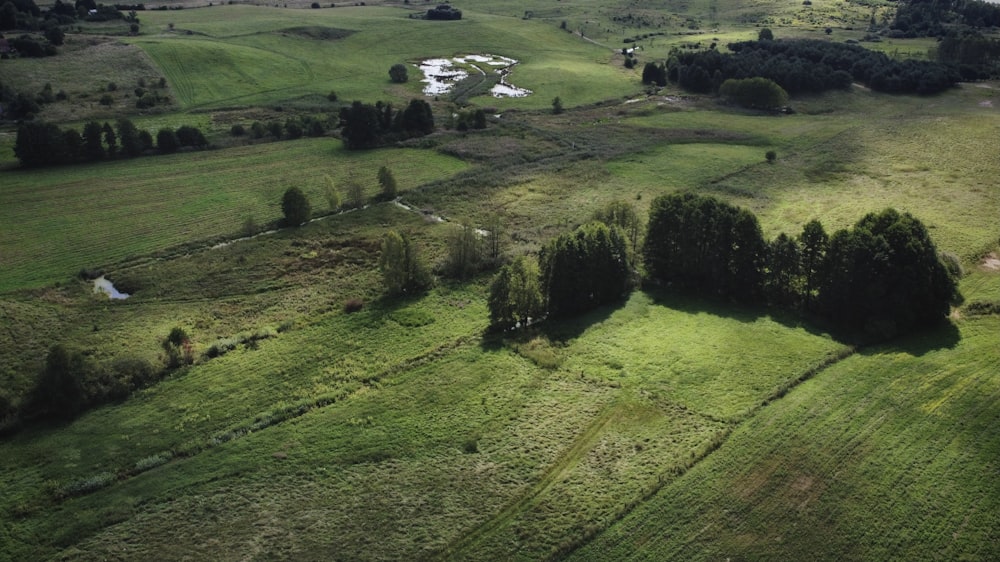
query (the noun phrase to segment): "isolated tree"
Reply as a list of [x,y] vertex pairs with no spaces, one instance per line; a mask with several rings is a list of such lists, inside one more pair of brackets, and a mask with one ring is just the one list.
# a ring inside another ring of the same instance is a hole
[[768,28],[762,28],[758,34],[758,41],[774,41],[774,36],[772,31]]
[[765,153],[765,157],[766,161],[770,164],[775,162],[777,157],[777,154],[774,150],[770,150]]
[[452,228],[447,239],[447,255],[445,261],[444,268],[448,275],[458,278],[465,279],[475,274],[481,266],[483,261],[483,241],[472,225],[466,222]]
[[397,83],[406,83],[408,80],[408,71],[406,66],[400,62],[391,66],[389,70],[389,75],[392,82]]
[[389,230],[383,237],[379,262],[379,266],[387,292],[391,295],[398,295],[416,292],[427,287],[430,283],[430,277],[420,259],[416,248],[407,237],[394,230]]
[[284,221],[287,226],[298,226],[303,224],[309,220],[311,215],[311,209],[309,201],[303,192],[297,187],[290,187],[285,192],[282,199],[282,209],[284,217]]
[[61,344],[51,346],[46,357],[45,364],[33,393],[32,404],[33,408],[51,417],[70,419],[82,410],[85,404],[84,380],[87,375],[87,367],[83,354],[78,351],[72,351]]
[[389,200],[395,199],[397,195],[397,183],[391,170],[386,166],[381,166],[378,172],[378,182],[381,188],[381,194],[384,199]]
[[180,146],[176,134],[172,128],[162,128],[157,132],[156,143],[158,149],[164,153],[172,153],[177,151]]
[[348,205],[354,208],[360,208],[365,204],[364,189],[361,183],[354,179],[349,179],[346,183],[346,198]]
[[552,112],[557,115],[563,113],[564,109],[561,98],[557,96],[553,99],[552,104]]

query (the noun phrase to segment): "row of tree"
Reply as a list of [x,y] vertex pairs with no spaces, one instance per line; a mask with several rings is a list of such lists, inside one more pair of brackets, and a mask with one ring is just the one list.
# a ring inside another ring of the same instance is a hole
[[[27,120],[19,125],[15,142],[14,153],[24,167],[43,167],[101,160],[118,157],[134,158],[154,149],[153,135],[147,131],[138,129],[131,120],[121,117],[113,128],[109,123],[88,122],[81,133],[71,128],[63,130],[54,124]],[[157,146],[161,152],[173,152],[182,147],[204,148],[208,144],[205,137],[197,127],[184,125],[175,130],[162,128],[157,135]]]
[[[910,60],[897,61],[884,54],[855,45],[803,39],[799,40],[764,40],[740,42],[727,45],[731,53],[724,54],[712,49],[693,52],[674,49],[663,67],[669,80],[690,91],[715,94],[728,79],[765,78],[777,84],[790,95],[846,88],[854,81],[860,82],[875,90],[893,93],[933,94],[951,87],[961,79],[954,67],[935,62]],[[644,68],[644,81],[660,83],[655,64],[648,77]]]
[[[937,251],[925,227],[911,215],[890,209],[864,216],[852,227],[828,235],[818,220],[809,221],[797,237],[783,233],[766,242],[754,213],[713,198],[688,193],[658,197],[652,204],[641,250],[647,282],[674,291],[728,301],[784,307],[827,319],[833,326],[867,340],[883,340],[942,321],[959,295],[957,289],[958,267],[949,268]],[[543,317],[572,315],[624,297],[633,286],[637,268],[629,248],[639,229],[629,229],[638,222],[633,213],[623,220],[605,212],[599,222],[587,224],[548,243],[536,261],[528,255],[501,269],[490,286],[489,307],[492,327],[502,330]]]

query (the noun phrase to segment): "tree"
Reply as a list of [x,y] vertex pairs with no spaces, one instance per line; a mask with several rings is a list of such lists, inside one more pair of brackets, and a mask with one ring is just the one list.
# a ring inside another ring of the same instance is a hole
[[801,273],[801,252],[797,241],[781,232],[777,237],[768,244],[767,257],[765,288],[769,301],[776,304],[789,305],[794,303],[796,295],[794,283]]
[[539,266],[532,257],[522,256],[510,264],[501,268],[491,284],[488,300],[491,327],[503,330],[509,329],[519,323],[526,325],[529,321],[540,318],[544,313],[544,301],[540,284]]
[[54,124],[31,121],[25,121],[18,126],[14,149],[14,153],[24,167],[40,167],[56,165],[70,160],[65,147],[65,137],[62,131]]
[[346,183],[346,195],[348,204],[353,208],[360,208],[365,204],[364,189],[361,183],[354,179],[349,179]]
[[178,141],[181,146],[187,146],[199,148],[202,148],[208,145],[207,139],[198,128],[187,125],[183,125],[177,129],[176,133]]
[[831,236],[825,262],[824,276],[820,285],[819,302],[826,314],[839,326],[860,333],[871,339],[882,340],[943,321],[949,313],[952,300],[958,297],[957,287],[941,261],[924,225],[908,213],[901,214],[892,208],[866,215],[849,230],[840,230]]
[[102,131],[104,136],[104,141],[107,146],[107,155],[113,158],[117,151],[117,137],[113,129],[109,123],[105,122],[102,127]]
[[381,166],[378,172],[378,181],[381,188],[381,194],[384,199],[389,200],[395,199],[397,195],[397,183],[390,169],[386,166]]
[[765,158],[768,163],[771,164],[775,162],[777,157],[777,153],[773,150],[770,150],[765,153]]
[[83,133],[84,149],[84,157],[88,160],[95,161],[103,159],[105,155],[105,151],[102,142],[102,129],[100,124],[94,121],[90,121],[84,126]]
[[817,287],[820,279],[829,240],[828,236],[819,220],[813,219],[803,227],[803,231],[799,236],[799,241],[801,248],[801,269],[804,277],[803,300],[804,307],[808,310],[811,305],[815,288]]
[[328,175],[324,176],[325,181],[324,196],[327,201],[328,205],[330,211],[336,211],[341,207],[342,203],[341,195],[335,184],[333,179]]
[[772,31],[768,28],[762,28],[758,34],[758,41],[774,41],[774,36]]
[[290,187],[285,192],[282,199],[282,209],[285,224],[289,226],[298,226],[304,224],[310,219],[311,213],[310,203],[304,193],[297,187]]
[[63,45],[65,36],[63,29],[57,25],[52,26],[47,28],[44,33],[45,38],[53,45],[58,46]]
[[43,370],[33,393],[33,408],[48,416],[66,419],[70,419],[82,410],[85,405],[84,381],[88,369],[83,354],[78,351],[72,351],[61,344],[55,344],[49,349]]
[[383,237],[379,262],[379,266],[387,292],[391,295],[396,295],[416,292],[425,288],[430,285],[430,277],[420,259],[416,248],[407,237],[394,230],[389,230]]
[[0,31],[17,29],[17,10],[11,1],[7,1],[0,8]]
[[617,226],[621,228],[623,232],[627,237],[632,254],[630,257],[630,265],[634,265],[634,255],[637,250],[641,229],[641,222],[637,213],[632,205],[624,201],[612,201],[605,206],[594,213],[593,219],[602,222],[610,227]]
[[563,113],[564,110],[561,98],[557,96],[553,99],[552,104],[552,112],[557,115]]
[[389,75],[392,82],[397,83],[406,83],[408,80],[408,71],[406,66],[400,62],[391,66],[389,70]]
[[600,222],[591,222],[554,239],[542,249],[539,260],[542,274],[542,286],[549,313],[554,316],[569,316],[620,299],[631,286],[631,271],[628,253],[627,237],[618,226],[609,226]]
[[451,229],[448,237],[447,252],[444,268],[447,273],[456,278],[465,279],[475,274],[481,266],[483,261],[483,246],[482,239],[471,224],[463,223]]
[[164,153],[172,153],[177,151],[180,146],[176,134],[172,128],[162,128],[157,132],[156,143],[158,149]]
[[719,88],[719,94],[731,102],[744,107],[763,109],[772,109],[784,107],[788,102],[788,95],[786,91],[773,81],[765,78],[754,77],[746,79],[729,79],[724,81]]
[[129,157],[135,157],[141,155],[143,148],[141,140],[139,137],[138,130],[131,120],[125,118],[121,118],[117,121],[116,128],[118,133],[118,137],[123,154]]

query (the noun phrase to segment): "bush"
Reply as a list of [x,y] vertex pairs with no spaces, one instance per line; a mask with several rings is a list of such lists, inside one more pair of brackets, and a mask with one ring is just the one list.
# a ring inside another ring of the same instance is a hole
[[301,190],[296,187],[291,187],[286,190],[283,196],[282,203],[282,208],[285,224],[289,226],[298,226],[304,224],[310,219],[311,213],[311,207],[309,201]]
[[353,298],[346,301],[343,306],[343,311],[346,313],[352,313],[357,312],[362,310],[364,304],[362,299],[358,298]]
[[235,137],[236,136],[243,136],[247,133],[245,127],[241,124],[234,124],[230,130],[230,134]]
[[389,70],[389,75],[392,82],[397,83],[404,83],[408,81],[408,72],[406,66],[400,63],[398,63],[391,66]]

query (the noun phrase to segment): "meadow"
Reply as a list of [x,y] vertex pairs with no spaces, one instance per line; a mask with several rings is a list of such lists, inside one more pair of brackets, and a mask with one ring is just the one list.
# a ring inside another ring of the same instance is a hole
[[[162,341],[175,326],[188,332],[196,360],[153,385],[63,422],[35,420],[0,438],[0,560],[155,560],[206,559],[386,560],[995,559],[1000,556],[996,473],[1000,324],[995,314],[975,314],[969,302],[1000,302],[1000,273],[983,258],[1000,250],[1000,199],[993,136],[999,122],[995,83],[968,84],[932,98],[883,95],[860,88],[794,99],[790,115],[751,113],[670,88],[650,93],[621,62],[622,37],[667,30],[642,42],[641,61],[666,52],[670,45],[754,38],[761,24],[788,35],[860,39],[871,17],[884,18],[888,3],[696,1],[668,7],[639,2],[620,6],[587,0],[555,6],[515,0],[464,5],[460,23],[409,19],[418,7],[386,3],[318,9],[233,5],[144,12],[138,37],[87,27],[64,58],[13,61],[8,76],[35,89],[43,79],[71,94],[43,114],[68,126],[125,113],[146,129],[192,123],[208,131],[213,149],[43,170],[15,170],[9,130],[0,151],[0,395],[16,404],[28,398],[51,344],[65,343],[99,366],[127,358],[163,364]],[[507,257],[534,252],[548,239],[582,224],[605,203],[623,199],[643,216],[655,196],[685,190],[711,194],[755,211],[768,238],[819,217],[829,232],[890,205],[924,220],[939,248],[961,258],[963,295],[946,326],[878,346],[856,347],[832,337],[822,324],[774,309],[702,301],[646,286],[618,304],[576,318],[500,334],[487,332],[489,271],[466,281],[440,278],[426,294],[387,297],[378,270],[380,240],[388,228],[408,234],[431,269],[439,272],[458,223],[499,224]],[[527,98],[469,100],[491,114],[486,131],[457,131],[448,116],[462,108],[447,99],[431,99],[439,131],[395,147],[350,152],[334,137],[247,143],[228,137],[231,124],[335,113],[352,99],[402,103],[421,94],[416,66],[405,85],[387,80],[393,63],[478,52],[516,58],[512,83],[535,91]],[[351,212],[333,212],[324,197],[328,176],[339,189],[356,180],[373,199],[383,164],[399,181],[401,204],[379,202]],[[145,113],[133,110],[123,92],[110,109],[93,101],[109,80],[124,85],[164,76],[174,104]],[[281,219],[280,196],[291,185],[304,190],[319,221],[249,237]],[[132,297],[110,302],[76,274],[99,269]],[[926,40],[878,47],[920,57]],[[100,73],[80,69],[86,60],[99,60]],[[556,95],[567,111],[551,114]]]

